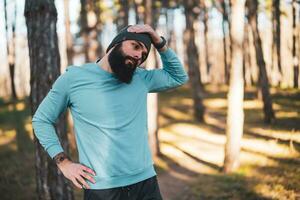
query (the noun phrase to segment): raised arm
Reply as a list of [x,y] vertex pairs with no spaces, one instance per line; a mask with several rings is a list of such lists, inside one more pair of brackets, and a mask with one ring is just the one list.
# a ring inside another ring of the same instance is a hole
[[167,49],[163,51],[159,51],[160,56],[162,61],[163,67],[162,69],[147,70],[143,69],[138,69],[138,72],[143,80],[148,89],[149,92],[157,92],[162,91],[180,86],[187,82],[188,80],[188,76],[178,57],[172,49],[168,48]]
[[[149,92],[157,92],[165,90],[176,87],[182,85],[188,81],[188,76],[183,67],[178,57],[173,50],[169,48],[166,45],[159,49],[158,50],[161,57],[163,65],[163,69],[145,70],[140,68],[139,67],[137,71],[146,85]],[[161,37],[148,25],[138,25],[130,26],[128,29],[129,32],[143,33],[147,33],[151,37],[152,43],[156,46],[162,41]]]

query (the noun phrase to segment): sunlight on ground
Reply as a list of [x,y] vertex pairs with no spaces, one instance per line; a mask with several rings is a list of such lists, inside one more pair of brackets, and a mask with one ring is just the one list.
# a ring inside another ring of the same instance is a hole
[[292,131],[284,130],[275,130],[263,128],[258,127],[254,127],[250,128],[249,126],[249,130],[253,132],[257,133],[261,135],[267,136],[271,136],[275,138],[277,137],[278,138],[286,140],[291,141],[291,144],[294,141],[300,142],[300,131],[296,131],[290,130]]
[[226,108],[227,106],[227,101],[226,99],[218,98],[214,98],[216,99],[212,99],[206,100],[205,99],[204,104],[206,107],[210,107],[215,109]]
[[[244,101],[245,117],[244,133],[241,145],[240,160],[240,167],[235,173],[227,175],[220,173],[224,159],[224,145],[226,141],[226,118],[227,100],[224,98],[219,98],[216,91],[214,98],[208,98],[203,101],[206,107],[205,124],[196,123],[189,115],[192,116],[192,107],[193,103],[191,99],[183,98],[172,98],[161,111],[159,122],[162,127],[159,132],[160,145],[162,153],[173,160],[180,169],[184,168],[190,172],[178,171],[192,180],[196,177],[197,183],[191,184],[195,195],[195,199],[264,199],[268,198],[273,199],[300,199],[300,197],[297,193],[300,183],[298,179],[294,177],[300,175],[300,170],[297,165],[300,161],[299,145],[300,137],[299,126],[292,127],[299,115],[299,111],[291,109],[295,102],[291,106],[285,101],[273,103],[273,107],[276,113],[277,120],[274,125],[264,125],[262,112],[263,104],[261,100],[251,98]],[[166,161],[160,159],[160,164],[167,171],[174,171]],[[177,179],[185,183],[189,182],[185,179],[178,177]],[[179,102],[182,108],[177,110]],[[289,120],[287,125],[284,120]],[[192,171],[195,174],[189,176]],[[171,177],[176,178],[173,173]],[[180,183],[178,187],[183,187]],[[185,199],[193,199],[189,197]]]
[[[229,174],[220,173],[224,159],[224,147],[226,140],[226,113],[227,101],[225,97],[227,87],[210,86],[205,89],[209,92],[203,102],[206,107],[205,124],[198,123],[193,118],[193,101],[186,88],[182,90],[161,94],[159,123],[160,127],[159,132],[160,146],[163,156],[154,159],[159,176],[163,182],[164,191],[171,193],[171,199],[185,200],[212,199],[261,199],[265,198],[274,199],[300,199],[300,196],[296,196],[299,191],[300,185],[299,177],[300,173],[300,153],[299,146],[300,142],[299,113],[295,108],[299,103],[297,93],[292,98],[286,95],[295,94],[284,91],[272,90],[279,96],[273,100],[277,118],[274,124],[269,125],[263,124],[262,102],[253,97],[255,89],[246,94],[246,100],[244,101],[245,115],[244,133],[241,145],[240,162],[240,167],[235,173]],[[0,119],[5,123],[0,126],[0,151],[2,158],[0,164],[2,172],[5,172],[6,182],[0,182],[13,188],[17,187],[21,191],[23,187],[29,197],[35,189],[34,174],[33,136],[29,106],[23,101],[15,104],[9,103],[0,106]],[[27,154],[23,155],[19,147],[23,143],[31,147],[26,150]],[[183,193],[196,196],[193,198],[181,198]],[[23,173],[24,169],[32,172],[30,177]],[[26,142],[23,138],[30,138]],[[7,186],[1,190],[6,191]],[[25,183],[28,188],[23,186]]]
[[184,113],[173,108],[167,107],[165,107],[160,110],[167,115],[171,116],[176,119],[191,120],[191,118],[192,120],[191,115]]
[[24,128],[25,128],[26,131],[31,140],[35,139],[34,138],[32,126],[32,123],[26,123]]
[[[166,154],[179,159],[184,159],[184,154],[180,151],[183,150],[205,162],[209,162],[218,166],[222,166],[224,157],[224,146],[226,138],[225,135],[221,135],[204,129],[197,125],[186,124],[182,123],[177,123],[177,124],[169,126],[160,131],[159,135],[162,143],[164,143],[163,149]],[[273,156],[280,157],[291,158],[299,156],[299,154],[288,146],[279,144],[274,140],[265,140],[254,138],[243,138],[241,148],[248,153],[242,154],[241,159],[248,163],[255,162],[254,156],[258,158],[258,161],[262,160],[264,165],[267,159],[262,159],[259,155],[260,153],[262,157]]]
[[15,139],[16,135],[16,130],[12,129],[14,130],[10,130],[6,131],[0,130],[0,131],[2,134],[0,136],[0,146],[2,145],[6,145],[13,141]]
[[25,108],[25,103],[24,102],[20,102],[16,104],[16,110],[19,111],[23,111]]

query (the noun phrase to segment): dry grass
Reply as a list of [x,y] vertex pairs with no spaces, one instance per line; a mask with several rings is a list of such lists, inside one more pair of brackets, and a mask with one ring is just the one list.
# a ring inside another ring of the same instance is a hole
[[[160,96],[161,107],[160,124],[163,128],[159,132],[162,152],[166,156],[173,159],[174,164],[186,170],[190,180],[177,179],[182,182],[190,188],[175,195],[162,188],[168,199],[291,199],[300,199],[300,129],[300,90],[272,90],[272,94],[277,118],[273,124],[267,125],[263,123],[262,102],[256,98],[255,88],[247,88],[244,105],[245,115],[245,121],[240,160],[241,167],[235,173],[229,174],[221,173],[224,157],[224,145],[226,141],[225,131],[226,127],[226,112],[227,106],[226,95],[227,87],[220,87],[206,86],[207,93],[204,102],[206,109],[205,124],[196,123],[192,118],[192,101],[190,92],[188,88],[183,88],[165,93]],[[172,168],[169,163],[167,170]],[[178,191],[184,185],[179,185]]]
[[[272,92],[277,119],[272,125],[263,124],[262,104],[256,97],[255,88],[248,88],[245,97],[245,120],[244,133],[240,158],[241,166],[237,172],[227,175],[220,172],[223,163],[225,138],[226,118],[226,95],[227,87],[206,86],[205,104],[206,108],[205,124],[199,124],[193,120],[192,101],[190,89],[186,87],[162,93],[160,97],[160,113],[159,122],[161,128],[159,134],[163,156],[155,159],[156,166],[162,191],[166,199],[258,199],[300,199],[300,161],[299,157],[300,149],[300,92],[296,90],[288,90],[273,89]],[[27,98],[15,103],[0,101],[0,189],[1,199],[35,199],[34,150],[32,140],[32,134],[30,122],[30,112]],[[82,199],[81,191],[76,190],[76,199]]]

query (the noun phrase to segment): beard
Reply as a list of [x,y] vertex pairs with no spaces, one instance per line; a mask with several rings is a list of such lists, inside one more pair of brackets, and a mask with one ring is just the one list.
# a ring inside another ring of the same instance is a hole
[[[129,56],[124,55],[124,54],[121,48],[122,47],[122,43],[120,43],[115,46],[115,47],[110,53],[108,57],[108,61],[113,72],[119,81],[129,84],[131,82],[132,78],[137,66],[137,61],[131,57]],[[132,61],[132,63],[125,64],[127,62],[124,62],[128,59]]]

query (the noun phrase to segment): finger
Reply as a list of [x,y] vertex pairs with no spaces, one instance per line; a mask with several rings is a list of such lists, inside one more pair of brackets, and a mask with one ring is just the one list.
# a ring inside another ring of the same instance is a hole
[[83,177],[79,175],[79,176],[76,177],[77,180],[84,188],[89,189],[90,189],[90,187],[83,178]]
[[75,178],[73,179],[72,180],[73,183],[77,188],[82,189],[82,187],[76,179]]
[[138,31],[143,29],[143,27],[133,26],[130,27],[126,30],[131,31]]
[[96,182],[93,177],[90,176],[86,173],[82,171],[82,173],[80,175],[86,179],[93,183],[97,183]]
[[89,173],[93,175],[94,176],[96,176],[96,173],[91,169],[83,165],[80,166],[82,166],[81,169],[84,170],[84,171]]

